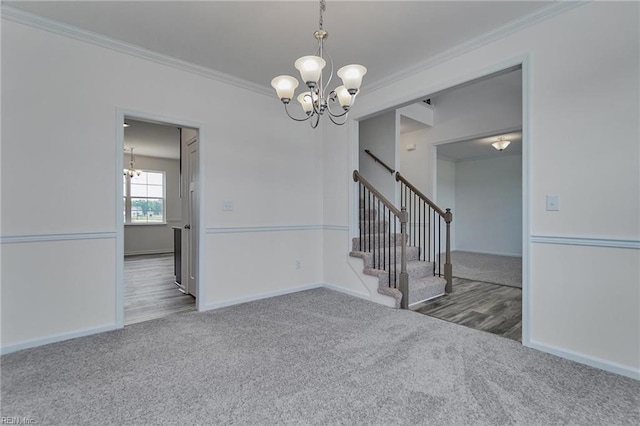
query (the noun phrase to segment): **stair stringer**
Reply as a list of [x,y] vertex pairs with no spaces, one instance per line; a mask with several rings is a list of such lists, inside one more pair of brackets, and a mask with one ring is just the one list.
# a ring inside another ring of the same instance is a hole
[[364,259],[359,257],[349,256],[347,262],[349,266],[367,290],[369,294],[370,301],[389,307],[396,308],[400,306],[400,302],[402,295],[399,290],[380,286],[378,276],[368,275],[363,272],[364,268]]

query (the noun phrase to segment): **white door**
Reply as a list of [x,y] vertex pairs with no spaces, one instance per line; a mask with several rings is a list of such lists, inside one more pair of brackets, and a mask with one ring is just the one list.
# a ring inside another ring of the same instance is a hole
[[198,223],[199,219],[198,214],[199,210],[198,187],[199,178],[198,143],[197,137],[188,142],[187,146],[188,180],[188,191],[187,196],[188,206],[187,211],[188,229],[186,229],[187,251],[187,292],[195,297],[197,296],[197,281],[198,259]]

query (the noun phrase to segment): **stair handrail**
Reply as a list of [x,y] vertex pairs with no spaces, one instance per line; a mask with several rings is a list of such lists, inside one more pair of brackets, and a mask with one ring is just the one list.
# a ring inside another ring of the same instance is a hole
[[444,219],[446,226],[446,235],[445,258],[444,273],[446,282],[445,291],[448,294],[452,292],[452,271],[450,241],[450,226],[452,219],[451,209],[447,207],[444,211],[418,189],[398,172],[395,175],[395,180],[403,184],[422,200],[426,203],[437,213]]
[[374,159],[374,161],[378,163],[386,169],[391,174],[392,174],[396,171],[375,155],[369,150],[365,148],[364,152]]
[[401,241],[401,268],[399,276],[399,290],[402,294],[401,305],[401,309],[408,309],[408,305],[409,297],[408,292],[409,288],[408,283],[407,260],[407,231],[408,213],[403,205],[400,210],[396,207],[356,170],[353,170],[353,178],[354,182],[359,182],[385,205],[392,214],[400,221]]
[[396,181],[403,183],[424,201],[431,206],[431,208],[435,210],[438,214],[446,220],[447,213],[439,207],[431,200],[419,190],[403,176],[398,172],[396,172],[395,177]]

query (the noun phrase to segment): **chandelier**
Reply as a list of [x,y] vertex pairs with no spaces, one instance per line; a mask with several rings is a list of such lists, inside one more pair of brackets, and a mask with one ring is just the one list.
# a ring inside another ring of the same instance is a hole
[[[292,116],[288,110],[288,105],[294,97],[294,93],[299,84],[298,80],[292,76],[284,75],[277,76],[272,80],[271,85],[276,91],[278,97],[284,105],[285,111],[290,118],[296,121],[305,121],[310,120],[311,128],[317,128],[321,117],[325,112],[334,124],[343,125],[347,120],[348,112],[353,104],[367,70],[364,66],[353,64],[344,66],[337,71],[337,75],[341,78],[343,84],[332,90],[327,94],[327,90],[333,76],[333,62],[330,56],[324,50],[324,42],[329,35],[323,28],[323,13],[326,9],[325,0],[320,0],[319,29],[313,33],[319,45],[315,55],[304,56],[295,61],[294,66],[300,72],[301,78],[308,90],[301,93],[296,98],[307,117],[299,118]],[[327,63],[325,55],[329,62],[330,68],[329,76],[325,84],[322,71]]]
[[133,152],[134,148],[135,147],[131,147],[130,150],[130,166],[128,169],[124,169],[124,175],[129,177],[133,179],[134,175],[140,176],[142,172],[141,170],[137,169],[135,169],[135,161]]

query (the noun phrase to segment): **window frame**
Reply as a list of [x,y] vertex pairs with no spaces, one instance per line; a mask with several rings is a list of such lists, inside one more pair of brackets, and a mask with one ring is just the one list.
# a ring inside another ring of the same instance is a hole
[[123,175],[124,181],[124,191],[123,195],[124,213],[124,226],[150,226],[165,225],[167,224],[166,203],[166,171],[161,170],[139,169],[144,173],[160,173],[162,176],[162,195],[163,217],[163,222],[132,222],[132,198],[138,199],[142,198],[150,200],[158,200],[161,198],[155,197],[131,197],[131,184],[132,178],[128,175]]

